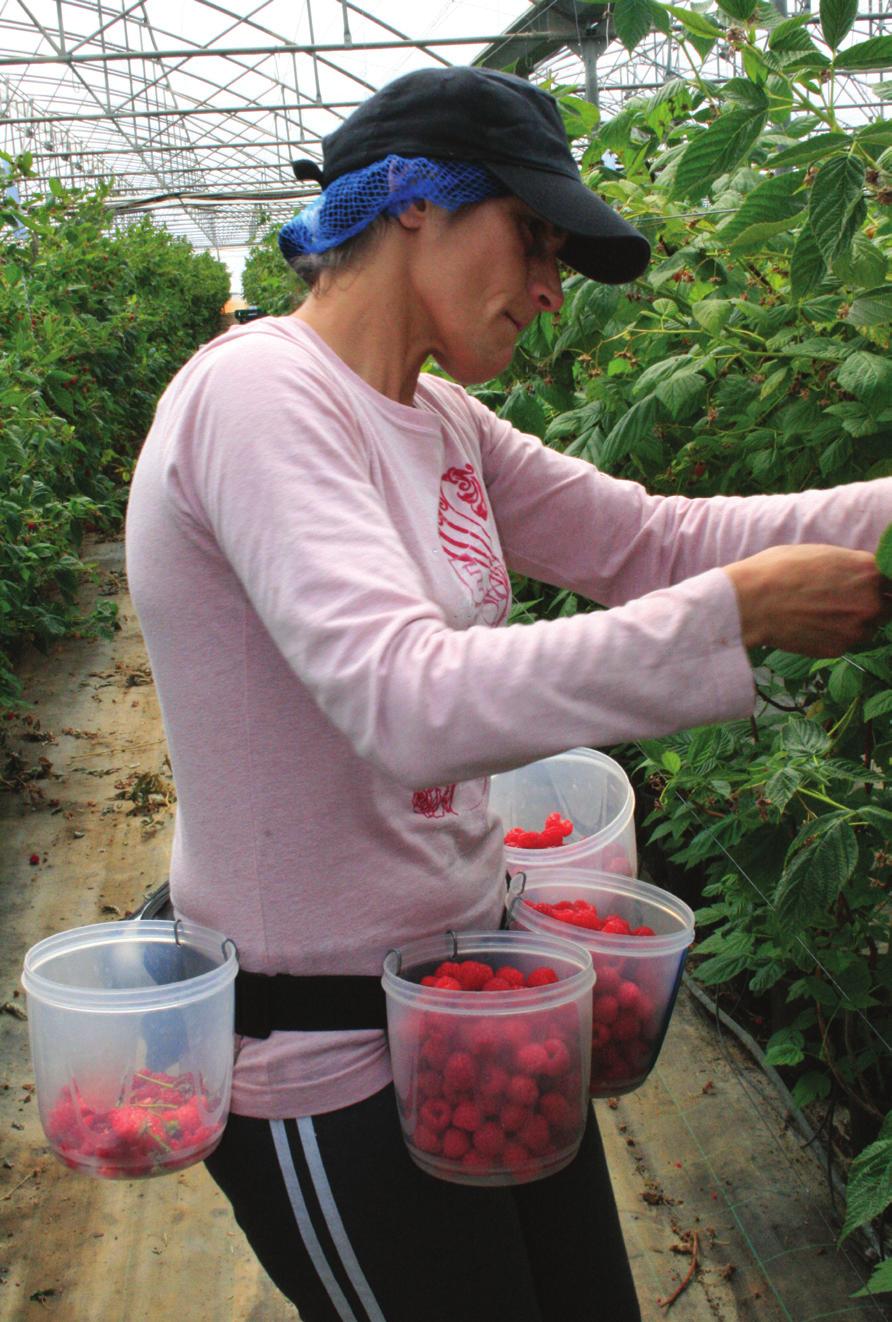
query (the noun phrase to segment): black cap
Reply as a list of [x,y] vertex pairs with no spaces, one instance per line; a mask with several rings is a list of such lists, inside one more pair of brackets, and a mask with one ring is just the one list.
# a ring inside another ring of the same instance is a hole
[[520,77],[488,69],[456,66],[418,71],[401,76],[370,97],[345,122],[323,140],[322,185],[327,186],[337,178],[394,154],[466,161],[485,165],[512,193],[570,236],[560,253],[561,260],[588,277],[613,285],[633,280],[645,270],[651,253],[647,239],[584,184],[570,150],[557,103],[549,93]]

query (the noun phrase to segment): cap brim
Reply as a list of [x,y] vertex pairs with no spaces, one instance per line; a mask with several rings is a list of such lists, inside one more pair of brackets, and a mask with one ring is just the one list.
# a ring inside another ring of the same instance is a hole
[[644,272],[650,259],[650,245],[644,236],[577,178],[516,165],[486,162],[489,170],[515,194],[551,223],[567,231],[569,236],[560,253],[561,261],[588,277],[607,284],[620,284],[634,280]]

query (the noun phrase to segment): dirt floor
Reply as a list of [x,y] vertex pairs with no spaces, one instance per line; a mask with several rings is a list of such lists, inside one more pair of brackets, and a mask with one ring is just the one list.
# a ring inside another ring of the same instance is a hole
[[[126,916],[165,878],[175,805],[154,689],[125,585],[121,542],[91,548],[101,576],[97,590],[118,601],[121,628],[112,641],[66,641],[49,657],[26,656],[22,669],[32,713],[7,722],[0,815],[0,1154],[0,1322],[53,1316],[61,1322],[154,1322],[173,1315],[183,1322],[285,1322],[297,1315],[258,1269],[224,1201],[201,1166],[148,1182],[105,1182],[71,1173],[50,1156],[38,1121],[20,971],[26,950],[56,930]],[[732,1037],[722,1035],[683,990],[657,1069],[639,1092],[597,1105],[646,1322],[670,1316],[673,1322],[816,1322],[820,1318],[877,1320],[890,1316],[877,1301],[852,1299],[870,1271],[851,1249],[834,1247],[839,1224],[821,1169],[792,1127],[774,1090]],[[591,1300],[591,1322],[611,1322]]]

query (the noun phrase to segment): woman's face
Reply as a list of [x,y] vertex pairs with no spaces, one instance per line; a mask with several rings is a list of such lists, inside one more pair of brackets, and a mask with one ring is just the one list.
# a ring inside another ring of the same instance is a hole
[[520,332],[540,311],[558,311],[563,301],[557,256],[566,236],[516,197],[489,200],[451,213],[426,203],[423,224],[412,229],[416,243],[409,269],[420,335],[428,337],[428,351],[454,379],[465,385],[490,379],[508,367]]

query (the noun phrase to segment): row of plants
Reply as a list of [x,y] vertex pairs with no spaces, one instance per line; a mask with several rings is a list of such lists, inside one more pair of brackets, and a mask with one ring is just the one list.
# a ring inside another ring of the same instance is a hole
[[[646,232],[654,251],[649,271],[634,285],[607,288],[568,273],[563,311],[530,325],[506,374],[475,392],[502,415],[552,446],[665,495],[702,496],[796,491],[892,474],[892,365],[888,353],[892,328],[892,122],[882,114],[892,82],[873,81],[876,115],[853,123],[839,108],[846,79],[892,69],[892,36],[856,39],[856,0],[822,0],[819,13],[786,18],[762,0],[726,0],[689,9],[652,0],[616,0],[611,13],[616,34],[630,52],[655,28],[680,45],[694,72],[629,101],[610,121],[572,90],[554,87],[589,184]],[[879,1227],[892,1199],[892,966],[889,953],[892,810],[892,625],[843,658],[814,660],[763,649],[754,654],[759,700],[753,719],[612,750],[633,774],[641,804],[641,849],[656,880],[686,892],[697,908],[698,935],[690,969],[697,980],[726,1000],[761,1039],[768,1061],[785,1075],[799,1107],[827,1108],[827,1142],[834,1142],[834,1113],[848,1117],[836,1140],[849,1183],[843,1238],[862,1226]],[[245,294],[270,312],[288,312],[296,294],[271,232],[256,248]],[[597,608],[565,591],[515,576],[515,621],[549,618]],[[878,1263],[865,1294],[892,1290],[892,1260]],[[724,56],[729,76],[719,83],[702,75],[707,55]]]
[[18,705],[21,692],[13,661],[25,641],[44,649],[70,631],[109,630],[114,611],[104,599],[86,615],[78,605],[78,591],[90,569],[81,556],[85,531],[113,531],[120,527],[130,474],[160,393],[185,358],[220,329],[220,310],[229,293],[229,276],[223,264],[144,219],[115,229],[106,202],[108,189],[74,191],[51,179],[47,193],[18,198],[33,169],[28,154],[14,159],[1,153],[5,191],[0,207],[0,648],[0,709]]

